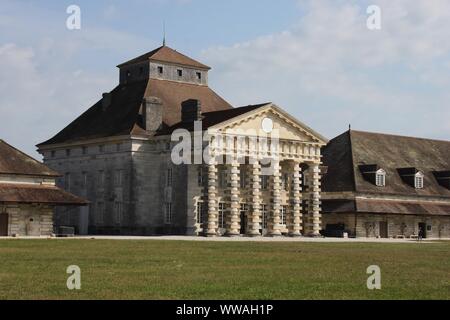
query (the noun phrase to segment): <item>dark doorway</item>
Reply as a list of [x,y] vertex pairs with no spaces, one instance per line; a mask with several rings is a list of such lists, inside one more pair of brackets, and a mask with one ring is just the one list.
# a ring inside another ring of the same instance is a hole
[[240,226],[240,234],[246,234],[247,226],[247,212],[245,211],[241,211],[240,216],[240,221],[241,219]]
[[419,238],[426,238],[426,223],[420,223],[418,224],[419,228]]
[[388,223],[385,221],[380,221],[379,224],[379,233],[381,238],[388,238]]
[[8,236],[8,214],[6,213],[1,213],[0,216],[0,236]]

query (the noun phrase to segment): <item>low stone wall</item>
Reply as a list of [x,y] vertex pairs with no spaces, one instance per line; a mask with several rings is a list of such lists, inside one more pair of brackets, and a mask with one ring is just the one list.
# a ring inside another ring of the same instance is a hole
[[356,237],[382,237],[382,224],[387,222],[387,237],[392,238],[399,236],[404,236],[408,238],[412,235],[418,235],[419,231],[419,223],[424,223],[426,226],[426,238],[446,238],[450,237],[450,216],[431,216],[409,215],[372,214],[338,213],[332,214],[322,214],[323,224],[322,228],[326,229],[327,224],[344,224],[346,230],[349,230],[351,235],[356,235]]

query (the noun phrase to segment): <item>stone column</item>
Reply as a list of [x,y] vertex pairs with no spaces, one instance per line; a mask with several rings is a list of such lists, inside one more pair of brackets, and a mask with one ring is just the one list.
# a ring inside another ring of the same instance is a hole
[[271,176],[271,181],[270,185],[271,189],[271,198],[270,217],[268,221],[268,236],[280,236],[281,234],[280,222],[281,196],[281,169],[279,161],[276,161],[273,165],[273,172]]
[[302,225],[301,200],[302,202],[301,193],[302,190],[301,185],[301,168],[299,162],[295,161],[293,167],[292,184],[290,190],[291,194],[290,195],[290,201],[291,203],[288,230],[289,230],[289,236],[295,237],[297,236],[301,236]]
[[215,163],[209,163],[208,166],[208,182],[207,190],[208,208],[207,225],[207,229],[205,233],[206,237],[213,237],[217,235],[218,229],[218,214],[217,191],[217,179],[218,181],[217,172],[218,172],[217,167]]
[[229,171],[228,194],[229,192],[230,203],[229,212],[226,218],[226,236],[240,236],[240,213],[239,190],[240,186],[239,179],[240,170],[239,169],[239,163],[234,160],[228,169]]
[[248,218],[248,230],[247,235],[253,237],[261,235],[259,231],[261,227],[261,188],[261,166],[258,160],[255,160],[255,163],[251,164],[252,168],[251,183],[252,192],[251,193],[251,210],[250,214]]
[[320,179],[320,169],[318,164],[311,164],[311,178],[309,191],[310,193],[310,198],[309,213],[312,218],[312,230],[310,234],[312,236],[320,236],[321,224],[320,203],[320,192],[321,188]]

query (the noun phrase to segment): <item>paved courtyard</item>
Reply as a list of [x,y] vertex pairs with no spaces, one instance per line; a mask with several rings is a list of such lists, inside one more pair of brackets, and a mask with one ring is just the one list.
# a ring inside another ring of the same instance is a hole
[[[340,238],[324,237],[320,238],[304,237],[247,237],[243,236],[239,237],[215,237],[215,238],[196,236],[102,236],[97,235],[93,236],[86,236],[64,237],[57,239],[65,239],[69,240],[84,239],[111,240],[162,240],[185,241],[203,241],[226,242],[317,242],[328,243],[326,242],[335,243],[356,243],[360,242],[371,243],[430,243],[437,241],[450,241],[450,238],[433,239],[429,238],[419,241],[415,239],[401,239],[361,238]],[[0,239],[44,239],[47,237],[24,237],[14,238],[0,237]]]

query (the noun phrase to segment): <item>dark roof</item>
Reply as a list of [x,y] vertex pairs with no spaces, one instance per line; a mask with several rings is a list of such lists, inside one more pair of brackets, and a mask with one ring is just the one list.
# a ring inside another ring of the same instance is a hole
[[[251,105],[235,108],[224,110],[208,112],[202,113],[202,129],[205,130],[215,125],[228,120],[265,106],[270,103],[262,103],[264,104]],[[167,135],[171,134],[174,130],[179,129],[185,129],[190,131],[194,130],[194,122],[182,122],[180,121],[174,125],[165,129],[161,131],[158,135]],[[203,111],[203,104],[202,109]]]
[[182,54],[177,51],[166,46],[162,46],[158,48],[128,61],[117,66],[120,68],[129,65],[143,62],[148,61],[157,61],[176,64],[195,67],[195,68],[206,69],[210,69],[210,67],[199,62],[187,56]]
[[81,140],[123,135],[136,134],[146,135],[146,131],[143,129],[142,118],[140,111],[143,98],[154,96],[160,98],[163,104],[163,128],[171,126],[181,121],[181,102],[190,99],[197,99],[201,101],[203,111],[208,112],[233,108],[223,99],[207,86],[152,79],[127,84],[121,84],[111,91],[111,104],[104,110],[102,106],[102,100],[100,100],[65,128],[52,138],[38,145],[39,146],[61,143],[67,143]]
[[443,215],[450,216],[450,204],[426,202],[416,202],[394,201],[373,200],[361,199],[354,200],[322,200],[322,211],[325,213],[347,213],[351,212],[366,213],[391,214],[403,214],[426,215]]
[[[328,173],[323,177],[322,186],[322,192],[334,192],[351,191],[361,193],[368,193],[388,195],[450,197],[450,190],[440,185],[435,178],[433,172],[450,170],[450,141],[443,141],[392,135],[350,130],[331,140],[322,150],[324,166],[328,166]],[[378,187],[364,178],[358,166],[372,164],[375,164],[386,171],[386,187]],[[398,172],[398,168],[407,168],[413,167],[424,173],[424,189],[416,189],[403,181]]]
[[0,184],[0,203],[35,203],[57,205],[88,205],[87,201],[63,190],[55,186],[18,184]]
[[56,177],[60,176],[58,173],[52,170],[40,162],[31,157],[0,139],[0,174],[24,175],[43,176],[47,176]]

